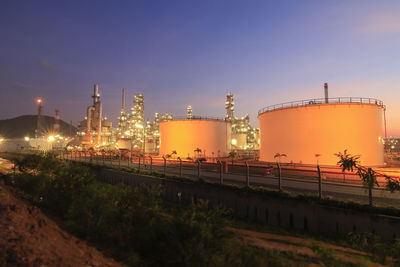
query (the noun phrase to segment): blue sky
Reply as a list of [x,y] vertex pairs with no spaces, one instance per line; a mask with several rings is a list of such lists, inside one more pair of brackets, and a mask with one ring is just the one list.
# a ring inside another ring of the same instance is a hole
[[144,93],[146,118],[152,119],[154,112],[184,115],[190,103],[195,115],[225,116],[224,101],[227,91],[235,95],[237,116],[250,114],[252,123],[257,126],[257,111],[265,106],[290,101],[323,96],[323,82],[329,82],[330,96],[361,96],[381,99],[386,103],[389,134],[400,137],[400,48],[400,1],[233,1],[188,1],[6,1],[0,2],[0,119],[36,112],[34,100],[38,96],[44,97],[44,112],[52,116],[56,108],[60,109],[62,119],[76,123],[85,116],[86,107],[90,104],[93,84],[99,83],[105,115],[115,122],[120,110],[121,88],[125,87],[127,92],[127,105],[131,108],[134,93]]

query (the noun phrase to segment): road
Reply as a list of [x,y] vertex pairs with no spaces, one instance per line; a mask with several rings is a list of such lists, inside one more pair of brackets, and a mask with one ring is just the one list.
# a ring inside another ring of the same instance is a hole
[[[368,204],[368,191],[360,184],[349,184],[339,183],[323,180],[322,183],[322,192],[323,196],[328,196],[343,200],[347,200],[357,202],[364,204]],[[281,177],[281,183],[282,189],[296,194],[313,193],[318,195],[318,181],[309,177],[305,178],[301,178]],[[382,188],[373,189],[373,203],[378,206],[395,207],[400,208],[400,192],[391,192]],[[249,182],[250,186],[258,186],[276,190],[278,189],[278,178],[272,175],[266,175],[268,176],[249,174]],[[220,172],[216,169],[216,165],[208,165],[200,168],[200,177],[205,180],[211,182],[220,182]],[[246,176],[245,172],[243,174],[233,173],[223,173],[223,182],[231,184],[246,185]],[[198,179],[198,169],[196,164],[185,162],[182,166],[182,176],[191,179]],[[180,176],[179,162],[175,162],[166,164],[166,174]],[[105,159],[104,164],[123,167],[128,168],[128,162],[115,160]],[[153,161],[152,170],[162,173],[164,172],[163,161]],[[148,160],[146,166],[140,164],[141,169],[150,170],[150,163]],[[129,163],[129,167],[139,168],[139,163]],[[104,163],[101,157],[96,161],[100,164]],[[86,161],[90,161],[87,157]],[[96,162],[94,158],[92,162]],[[84,161],[83,157],[81,160]]]

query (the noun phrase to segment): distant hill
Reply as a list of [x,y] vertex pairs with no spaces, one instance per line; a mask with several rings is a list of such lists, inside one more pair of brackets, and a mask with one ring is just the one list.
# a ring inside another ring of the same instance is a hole
[[[0,136],[4,138],[22,138],[26,136],[33,137],[35,136],[35,132],[37,125],[37,115],[24,115],[12,119],[0,120]],[[44,131],[49,133],[53,132],[55,118],[53,117],[43,115],[42,118],[43,127]],[[62,136],[70,136],[70,128],[73,135],[75,134],[77,130],[73,125],[71,130],[71,125],[61,120],[60,121],[60,131]]]

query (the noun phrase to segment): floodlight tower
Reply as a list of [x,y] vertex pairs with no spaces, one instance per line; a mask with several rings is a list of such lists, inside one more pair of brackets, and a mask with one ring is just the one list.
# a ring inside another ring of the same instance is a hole
[[42,111],[42,99],[40,98],[39,97],[36,101],[36,102],[38,106],[37,124],[37,126],[35,132],[35,138],[37,138],[41,136],[42,134],[42,119],[41,115]]

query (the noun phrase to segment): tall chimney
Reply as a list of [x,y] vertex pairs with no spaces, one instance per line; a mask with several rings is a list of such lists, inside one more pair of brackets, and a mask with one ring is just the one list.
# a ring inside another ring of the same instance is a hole
[[329,97],[328,96],[328,83],[324,83],[324,89],[325,99],[325,103],[326,103],[330,102],[328,100]]
[[98,92],[98,86],[99,88],[98,84],[94,84],[94,93],[92,97],[93,98],[93,102],[94,104],[98,102],[100,97],[99,93]]
[[123,88],[122,91],[122,110],[125,110],[125,88]]

